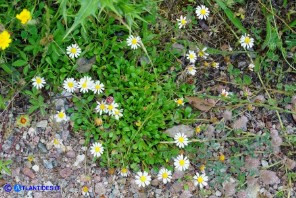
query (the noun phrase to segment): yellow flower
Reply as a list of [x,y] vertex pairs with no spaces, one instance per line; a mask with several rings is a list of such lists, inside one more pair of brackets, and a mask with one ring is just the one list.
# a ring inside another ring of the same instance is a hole
[[28,161],[31,162],[34,160],[34,156],[33,155],[29,155],[28,157]]
[[30,121],[28,115],[20,115],[17,119],[17,125],[21,127],[27,127],[30,123]]
[[32,18],[30,11],[26,10],[28,9],[23,9],[21,13],[16,15],[16,18],[20,20],[22,24],[27,24]]
[[205,165],[203,163],[199,168],[201,172],[204,172],[205,170]]
[[195,129],[196,134],[199,134],[201,131],[201,127],[199,126],[198,125]]
[[1,33],[0,34],[0,47],[3,51],[4,50],[8,47],[12,40],[11,41],[10,34],[9,35],[8,31],[5,30]]
[[225,161],[225,155],[224,154],[220,154],[219,159],[222,163],[223,162]]
[[96,116],[95,121],[95,125],[100,126],[103,124],[103,120],[101,118],[97,118]]

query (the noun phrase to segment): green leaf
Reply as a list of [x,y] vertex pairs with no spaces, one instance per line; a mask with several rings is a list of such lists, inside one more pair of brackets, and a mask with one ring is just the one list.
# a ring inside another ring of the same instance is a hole
[[27,64],[28,64],[28,62],[24,60],[18,60],[14,62],[13,61],[12,65],[18,67],[23,66]]
[[98,7],[100,0],[80,0],[81,6],[76,16],[73,24],[67,32],[63,39],[64,39],[80,24],[83,26],[84,21],[87,17],[91,15],[95,16],[95,13],[98,9]]
[[247,31],[243,26],[240,20],[236,17],[235,16],[233,12],[228,8],[227,7],[223,2],[224,1],[219,0],[215,0],[217,3],[223,10],[229,19],[233,24],[235,26],[243,33],[247,33]]

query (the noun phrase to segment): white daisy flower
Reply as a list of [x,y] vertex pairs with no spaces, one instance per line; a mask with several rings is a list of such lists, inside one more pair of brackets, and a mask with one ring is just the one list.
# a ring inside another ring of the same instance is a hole
[[246,35],[242,35],[240,39],[240,43],[242,47],[248,49],[253,47],[254,45],[254,39],[250,37],[250,35],[248,34],[244,34]]
[[82,189],[82,193],[83,195],[88,197],[89,195],[89,188],[87,186],[83,186]]
[[165,184],[171,181],[172,177],[172,172],[167,169],[163,168],[161,168],[159,172],[157,178],[158,176],[158,179],[163,181],[164,185]]
[[219,67],[219,63],[217,62],[212,62],[212,64],[211,64],[213,68],[218,69]]
[[209,185],[207,184],[208,178],[205,174],[204,172],[203,174],[195,173],[197,174],[193,177],[194,181],[194,185],[196,186],[200,185],[198,186],[202,189],[203,187]]
[[120,120],[118,119],[123,116],[122,112],[124,111],[121,109],[116,109],[115,107],[114,111],[113,115],[114,115],[116,120]]
[[208,8],[203,5],[199,6],[196,8],[196,14],[199,19],[206,19],[209,15],[210,12]]
[[62,111],[58,111],[56,115],[55,116],[56,123],[57,122],[67,121],[68,119],[63,109]]
[[43,77],[36,76],[36,78],[35,76],[32,80],[33,82],[33,86],[38,89],[40,89],[44,87],[44,83],[45,85],[46,83]]
[[253,70],[255,66],[252,62],[251,64],[249,64],[248,68],[250,71],[254,71]]
[[54,145],[54,147],[59,149],[59,147],[60,149],[63,145],[62,141],[64,141],[58,138],[54,138],[52,141],[52,145]]
[[66,50],[68,55],[69,55],[70,58],[75,58],[73,57],[77,58],[81,53],[81,49],[77,44],[73,44],[69,46],[68,46]]
[[206,54],[207,47],[204,47],[201,51],[198,47],[197,49],[198,53],[197,51],[198,58],[199,57],[206,59],[209,54],[207,52]]
[[73,93],[77,87],[77,82],[78,81],[74,80],[74,78],[68,78],[64,80],[63,87],[67,92]]
[[196,73],[196,67],[194,65],[190,65],[186,68],[187,74],[194,76]]
[[127,168],[122,168],[120,171],[120,175],[124,177],[127,177],[129,174],[129,172]]
[[179,28],[180,29],[186,26],[187,23],[186,16],[184,18],[181,14],[180,19],[177,19]]
[[184,98],[181,98],[173,100],[176,102],[177,106],[183,106],[184,104]]
[[79,82],[78,83],[78,87],[82,93],[88,92],[88,91],[93,89],[94,83],[92,79],[90,78],[92,77],[86,76],[82,78],[81,78]]
[[91,154],[93,154],[95,158],[96,157],[100,157],[103,153],[104,149],[102,145],[103,144],[96,142],[98,143],[93,143],[93,144],[90,149],[91,149]]
[[139,36],[133,37],[135,36],[131,35],[127,38],[127,44],[129,47],[130,45],[132,49],[136,49],[140,46],[141,38]]
[[190,163],[187,157],[185,156],[184,158],[183,155],[179,155],[178,157],[174,159],[174,164],[176,169],[180,171],[183,171],[189,168]]
[[100,114],[101,115],[103,114],[101,113],[106,113],[107,111],[107,103],[106,105],[105,101],[99,102],[97,100],[97,107],[95,108],[96,112]]
[[220,95],[223,97],[228,97],[229,93],[230,92],[228,92],[224,89],[223,88]]
[[136,184],[140,187],[144,187],[149,185],[151,180],[151,176],[149,175],[148,174],[148,173],[144,171],[145,172],[138,172],[135,178],[136,180],[135,179]]
[[95,81],[97,82],[94,82],[93,90],[95,94],[98,93],[99,94],[103,92],[105,88],[104,89],[104,84],[103,84],[99,81]]
[[197,58],[196,53],[193,51],[189,50],[189,52],[190,53],[186,54],[187,58],[190,62],[191,63],[195,63],[195,62]]
[[188,145],[188,139],[186,135],[182,133],[177,133],[174,138],[175,140],[175,142],[179,148],[183,148]]
[[109,104],[107,104],[107,111],[109,115],[114,115],[114,112],[115,110],[118,106],[118,104],[114,102],[113,102]]

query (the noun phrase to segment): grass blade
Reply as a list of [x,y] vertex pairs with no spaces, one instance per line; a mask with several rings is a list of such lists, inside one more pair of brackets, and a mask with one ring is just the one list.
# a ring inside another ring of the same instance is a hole
[[224,11],[228,18],[233,24],[235,26],[243,33],[247,33],[247,31],[243,26],[240,20],[236,17],[235,16],[233,12],[228,8],[227,7],[221,0],[215,0],[222,10]]

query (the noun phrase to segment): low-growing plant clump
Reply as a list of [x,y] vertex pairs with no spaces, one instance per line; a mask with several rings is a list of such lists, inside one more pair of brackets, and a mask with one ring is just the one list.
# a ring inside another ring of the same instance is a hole
[[[52,133],[58,133],[67,125],[70,130],[85,137],[84,145],[94,157],[86,159],[110,170],[117,169],[122,178],[134,174],[135,183],[140,187],[147,187],[156,178],[166,184],[172,182],[176,173],[181,172],[186,174],[180,179],[185,183],[189,181],[197,188],[196,195],[207,198],[212,194],[211,187],[222,187],[224,195],[230,197],[239,197],[269,194],[257,188],[257,176],[263,185],[278,184],[282,186],[274,195],[291,197],[296,177],[294,173],[296,137],[295,132],[296,117],[295,52],[295,13],[288,8],[296,5],[284,0],[280,5],[270,1],[219,0],[195,2],[191,1],[177,1],[176,7],[172,1],[110,1],[106,0],[78,1],[60,0],[36,3],[16,1],[1,7],[0,28],[1,67],[0,71],[1,87],[0,103],[3,141],[11,135],[14,127],[24,131],[36,120],[47,118],[54,126]],[[53,134],[51,145],[65,153],[68,148],[62,140]],[[11,159],[0,160],[1,168],[10,175],[9,166]],[[280,184],[276,171],[281,172],[287,182]],[[81,192],[85,196],[89,195],[89,186],[83,186]],[[66,100],[68,105],[59,107],[56,102],[60,99]],[[19,106],[22,112],[13,112],[14,106]],[[15,118],[6,117],[11,111]],[[37,133],[28,133],[33,137]],[[184,185],[185,191],[190,187]]]

